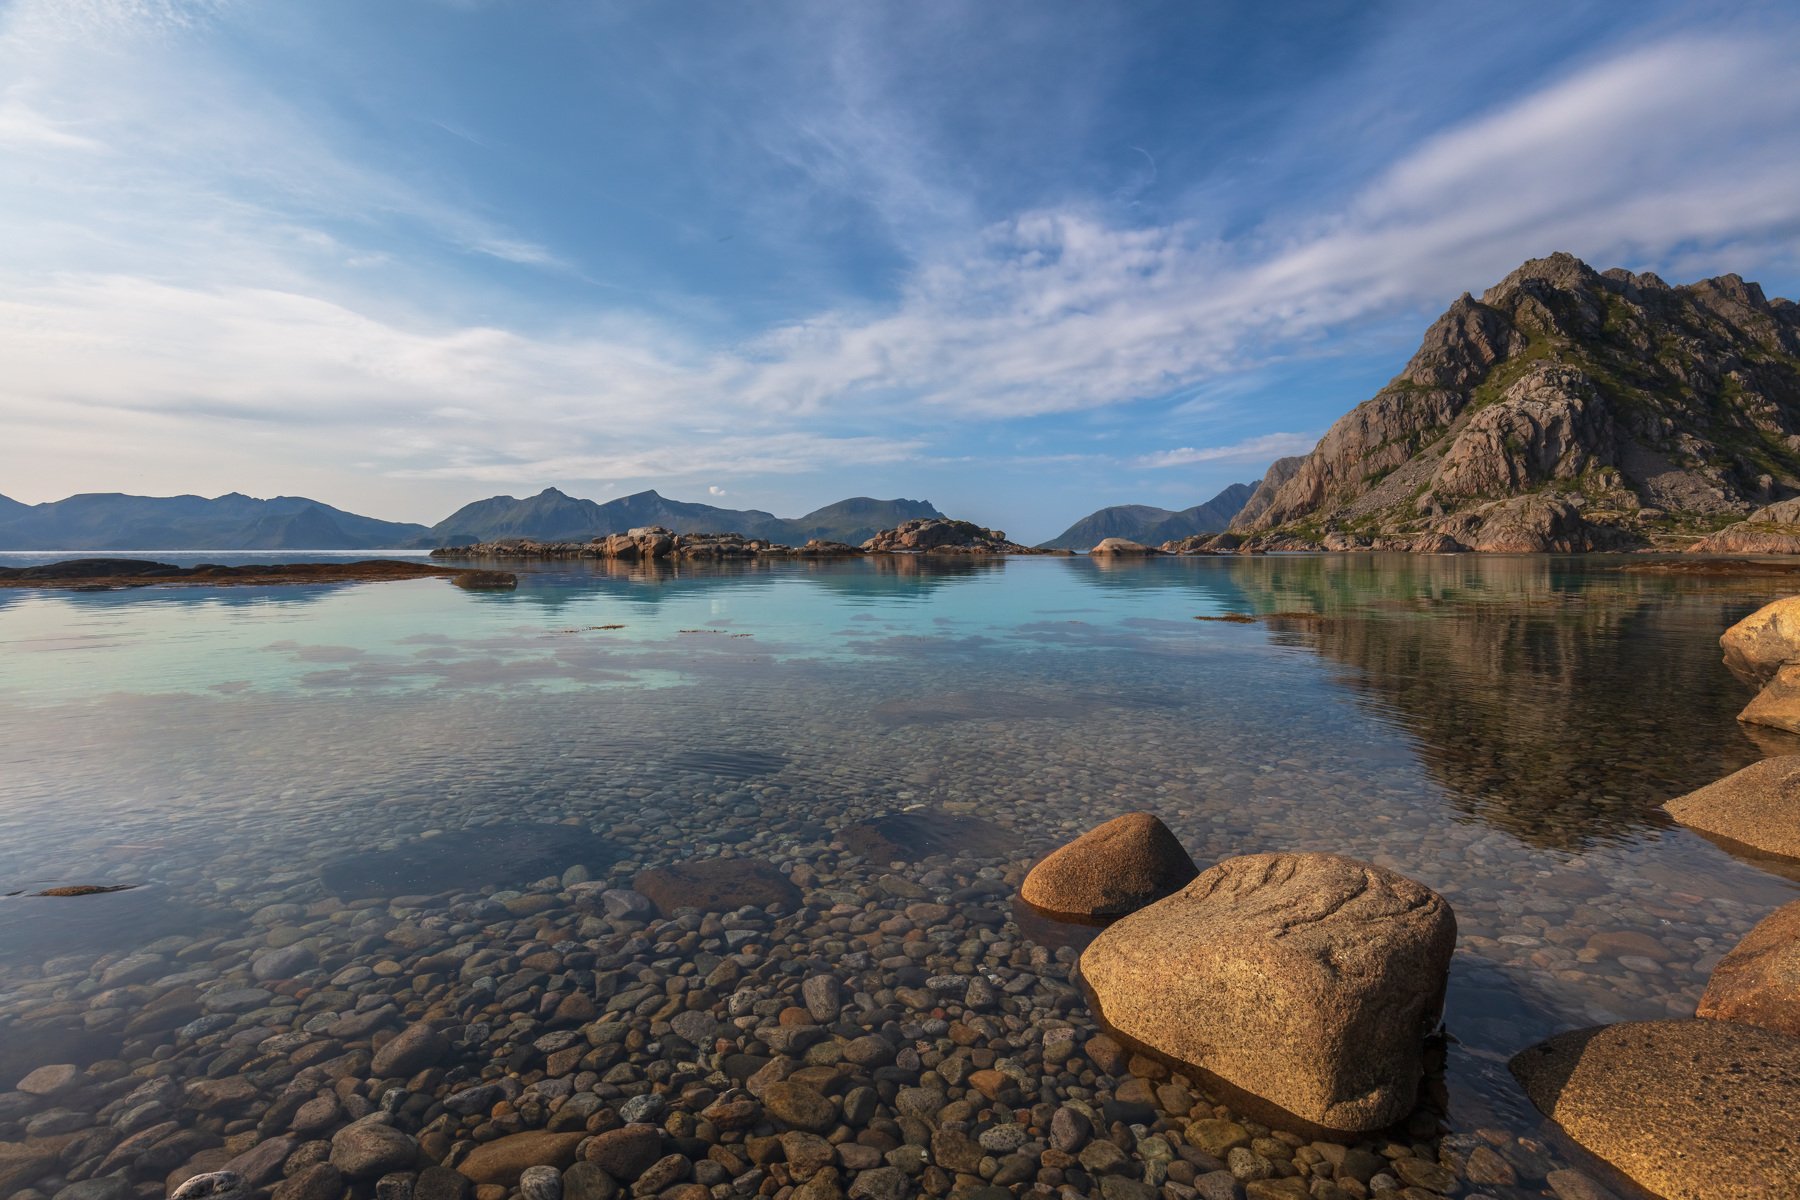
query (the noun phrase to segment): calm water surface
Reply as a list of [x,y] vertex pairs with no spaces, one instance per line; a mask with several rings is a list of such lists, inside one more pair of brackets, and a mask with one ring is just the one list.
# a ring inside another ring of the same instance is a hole
[[[1717,581],[1618,571],[1621,559],[1270,556],[1103,564],[1088,559],[875,560],[649,572],[593,563],[525,570],[516,593],[465,593],[437,580],[321,588],[154,589],[104,593],[0,592],[0,894],[58,885],[138,885],[105,897],[0,899],[0,1090],[33,1065],[148,1053],[126,1030],[132,1003],[103,993],[106,970],[149,946],[203,990],[210,970],[242,976],[244,939],[268,926],[269,905],[306,905],[326,896],[319,875],[361,851],[498,823],[561,822],[609,847],[616,871],[726,850],[794,864],[856,822],[905,810],[980,816],[1005,836],[971,845],[962,867],[1010,872],[1099,820],[1139,807],[1161,814],[1202,865],[1242,852],[1330,849],[1387,864],[1445,893],[1461,927],[1449,1002],[1451,1127],[1535,1131],[1538,1123],[1503,1069],[1508,1056],[1554,1030],[1605,1021],[1691,1014],[1713,962],[1799,884],[1670,824],[1659,804],[1765,755],[1800,750],[1796,739],[1748,733],[1732,719],[1748,697],[1719,664],[1717,636],[1732,621],[1789,589],[1779,580]],[[523,886],[545,871],[499,842],[457,864],[464,892]],[[132,987],[154,984],[154,967],[125,972]],[[1232,613],[1258,615],[1254,624],[1196,620]]]

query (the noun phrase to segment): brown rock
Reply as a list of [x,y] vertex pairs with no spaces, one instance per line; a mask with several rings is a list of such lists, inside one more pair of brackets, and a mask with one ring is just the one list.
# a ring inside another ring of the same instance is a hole
[[48,1141],[31,1140],[23,1143],[0,1142],[0,1190],[9,1195],[14,1191],[23,1189],[56,1166],[59,1145]]
[[784,1081],[769,1084],[763,1090],[760,1097],[766,1113],[777,1121],[790,1127],[821,1134],[829,1132],[836,1122],[836,1106],[814,1088],[802,1083]]
[[1109,556],[1114,555],[1136,557],[1144,557],[1161,554],[1161,551],[1132,540],[1120,537],[1110,537],[1103,540],[1090,549],[1089,554],[1097,556]]
[[801,893],[784,874],[765,861],[749,858],[690,859],[673,865],[640,871],[634,878],[633,889],[650,899],[664,917],[685,906],[703,911],[727,913],[745,906],[765,907],[773,903],[791,907],[799,902]]
[[1158,818],[1147,812],[1131,812],[1106,822],[1055,851],[1034,866],[1021,887],[1021,897],[1035,907],[1057,914],[1084,916],[1117,916],[1132,912],[1182,888],[1195,878],[1199,871],[1178,840]]
[[1664,944],[1649,934],[1632,930],[1609,930],[1598,932],[1590,936],[1585,943],[1585,949],[1601,956],[1613,958],[1630,955],[1648,958],[1658,963],[1668,963],[1674,956]]
[[513,1134],[477,1145],[456,1169],[476,1184],[494,1184],[510,1187],[517,1184],[519,1174],[527,1167],[541,1165],[565,1169],[574,1163],[576,1148],[588,1136],[583,1132],[561,1133],[532,1131]]
[[1715,969],[1696,1012],[1699,1017],[1754,1025],[1800,1036],[1800,899],[1775,911],[1752,928]]
[[661,1157],[661,1134],[656,1126],[646,1123],[632,1123],[620,1128],[596,1134],[583,1151],[584,1159],[599,1167],[616,1180],[628,1183],[634,1181],[653,1163]]
[[1800,662],[1782,665],[1762,689],[1738,715],[1739,722],[1800,733]]
[[1726,526],[1689,547],[1689,552],[1709,554],[1800,554],[1800,498],[1792,498],[1754,510],[1742,521]]
[[1800,860],[1800,755],[1784,755],[1754,763],[1725,778],[1664,804],[1665,809],[1685,826],[1771,854]]
[[1800,1180],[1792,1161],[1793,1114],[1800,1111],[1800,1040],[1752,1026],[1720,1021],[1674,1020],[1630,1023],[1563,1033],[1514,1057],[1510,1067],[1534,1103],[1582,1145],[1655,1194],[1699,1200],[1767,1200],[1800,1197]]
[[1203,873],[1188,887],[1109,926],[1082,955],[1079,966],[1105,1022],[1124,1037],[1220,1080],[1326,1133],[1354,1133],[1382,1128],[1411,1112],[1424,1066],[1424,1041],[1439,1019],[1455,937],[1455,920],[1445,900],[1420,884],[1376,866],[1329,854],[1261,854],[1229,859]]
[[1724,664],[1740,680],[1753,686],[1765,685],[1785,663],[1800,660],[1800,596],[1792,596],[1768,604],[1731,626],[1720,638]]
[[428,1024],[420,1023],[408,1027],[387,1042],[375,1053],[371,1066],[371,1074],[377,1078],[408,1077],[427,1067],[435,1065],[450,1053],[450,1045],[447,1039]]

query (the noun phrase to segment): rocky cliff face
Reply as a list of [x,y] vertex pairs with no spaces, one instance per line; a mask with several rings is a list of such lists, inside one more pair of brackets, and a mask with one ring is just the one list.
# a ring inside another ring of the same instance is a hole
[[1758,286],[1731,275],[1674,288],[1651,274],[1594,270],[1566,253],[1527,262],[1477,300],[1465,293],[1432,325],[1403,373],[1337,422],[1306,457],[1278,462],[1230,527],[1253,545],[1454,550],[1587,550],[1686,542],[1800,490],[1800,305],[1766,298]]

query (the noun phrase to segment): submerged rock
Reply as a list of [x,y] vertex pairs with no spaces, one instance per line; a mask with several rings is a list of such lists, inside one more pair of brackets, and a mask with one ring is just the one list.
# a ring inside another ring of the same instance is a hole
[[632,888],[646,898],[665,916],[685,907],[705,912],[732,912],[747,905],[762,908],[772,904],[791,906],[798,903],[802,894],[786,876],[764,860],[749,858],[690,859],[676,864],[643,870],[634,877]]
[[609,842],[585,829],[558,824],[510,822],[457,830],[347,857],[326,865],[319,876],[329,892],[345,898],[404,895],[431,895],[454,890],[474,890],[488,884],[523,884],[579,864],[595,871],[616,861],[620,854]]
[[512,1186],[517,1184],[522,1173],[534,1166],[548,1166],[563,1169],[574,1164],[577,1147],[587,1137],[584,1132],[559,1133],[540,1131],[529,1131],[512,1134],[478,1145],[457,1166],[458,1171],[477,1184]]
[[1698,1017],[1745,1023],[1800,1036],[1800,899],[1775,911],[1752,928],[1715,969],[1697,1009]]
[[1255,854],[1227,860],[1203,873],[1188,887],[1111,925],[1081,956],[1081,971],[1094,995],[1097,1015],[1126,1038],[1223,1081],[1323,1131],[1342,1134],[1383,1128],[1411,1112],[1425,1065],[1425,1039],[1438,1023],[1456,934],[1453,912],[1437,893],[1384,868],[1331,854]]
[[889,814],[845,826],[840,835],[852,851],[879,863],[914,862],[936,855],[991,857],[1004,857],[1018,850],[1016,833],[981,817],[937,811],[915,811]]
[[1675,1020],[1623,1024],[1563,1033],[1514,1057],[1510,1067],[1536,1106],[1561,1126],[1573,1139],[1654,1193],[1704,1200],[1770,1200],[1800,1197],[1800,1174],[1793,1165],[1793,1116],[1800,1111],[1800,1040],[1748,1025],[1721,1021]]
[[1055,851],[1034,866],[1020,887],[1023,900],[1051,914],[1086,917],[1113,917],[1133,912],[1180,889],[1198,876],[1198,868],[1167,826],[1152,813],[1132,812],[1106,822]]
[[1759,761],[1723,779],[1667,803],[1662,807],[1685,826],[1771,854],[1800,860],[1800,755],[1785,755]]

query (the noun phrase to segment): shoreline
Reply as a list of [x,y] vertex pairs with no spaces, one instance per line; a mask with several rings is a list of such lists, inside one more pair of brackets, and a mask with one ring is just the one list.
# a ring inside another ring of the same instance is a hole
[[0,588],[28,588],[91,591],[107,591],[154,587],[317,585],[353,582],[376,582],[443,577],[461,586],[506,588],[516,585],[516,577],[503,573],[395,560],[361,560],[349,562],[220,565],[204,564],[186,567],[144,559],[86,558],[19,568],[0,567]]

